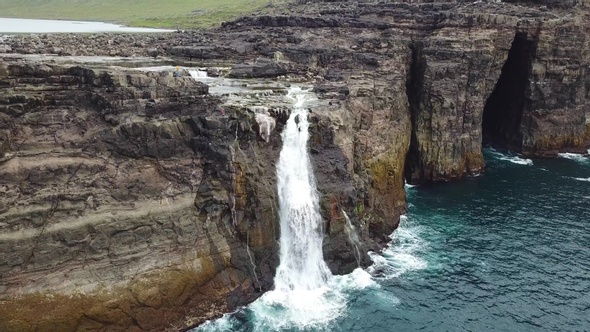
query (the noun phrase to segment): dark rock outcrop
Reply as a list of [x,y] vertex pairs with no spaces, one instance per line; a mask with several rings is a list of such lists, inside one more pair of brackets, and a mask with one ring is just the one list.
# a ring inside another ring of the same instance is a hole
[[[218,30],[156,35],[16,35],[0,42],[7,53],[55,53],[58,57],[6,55],[0,62],[0,265],[0,329],[21,331],[118,329],[155,331],[187,327],[253,300],[261,291],[270,289],[278,257],[277,244],[278,230],[275,165],[281,146],[279,134],[285,120],[284,105],[273,107],[266,105],[282,98],[279,91],[255,101],[274,119],[275,130],[262,130],[255,108],[227,101],[237,96],[210,96],[208,87],[188,77],[175,78],[168,71],[152,72],[108,68],[177,63],[224,66],[232,77],[276,79],[310,83],[320,100],[311,106],[310,150],[318,181],[326,233],[324,254],[333,273],[344,273],[369,262],[365,254],[357,257],[348,237],[345,213],[360,235],[362,251],[379,249],[405,212],[404,179],[414,183],[444,181],[479,172],[485,167],[481,149],[485,141],[530,155],[550,156],[562,151],[582,152],[590,146],[590,107],[588,2],[521,1],[517,4],[473,1],[312,2],[226,23]],[[119,55],[94,64],[80,64],[87,60],[63,55]]]

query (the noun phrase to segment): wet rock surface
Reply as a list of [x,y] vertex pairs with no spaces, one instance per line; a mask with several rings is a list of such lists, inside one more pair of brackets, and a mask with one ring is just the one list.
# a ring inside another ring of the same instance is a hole
[[[445,181],[481,171],[485,167],[480,147],[487,141],[531,155],[550,156],[562,151],[581,152],[590,145],[589,56],[588,2],[576,1],[558,4],[552,1],[415,3],[311,2],[260,16],[244,17],[215,30],[151,35],[102,34],[98,35],[20,35],[0,38],[0,96],[0,329],[10,331],[181,330],[244,304],[270,288],[278,259],[278,224],[275,165],[281,148],[280,134],[290,107],[283,94],[294,83],[312,89],[319,99],[310,104],[310,152],[316,172],[326,233],[324,255],[333,273],[345,273],[369,263],[367,256],[356,257],[344,214],[349,217],[361,239],[361,252],[381,248],[405,211],[404,180],[414,183]],[[172,68],[147,71],[133,67],[179,65],[234,78],[238,85],[224,91],[186,76],[174,77]],[[252,79],[270,80],[281,84],[256,85]]]

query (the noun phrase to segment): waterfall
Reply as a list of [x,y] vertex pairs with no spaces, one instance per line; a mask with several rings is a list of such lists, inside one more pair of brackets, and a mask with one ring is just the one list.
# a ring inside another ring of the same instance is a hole
[[[287,96],[294,102],[292,111],[282,132],[283,145],[277,165],[277,184],[280,212],[280,262],[274,280],[275,288],[263,295],[237,315],[229,315],[219,320],[210,322],[195,330],[204,332],[221,331],[330,331],[334,320],[343,316],[347,304],[346,293],[367,287],[373,284],[369,274],[360,268],[345,276],[332,276],[323,258],[322,244],[323,236],[323,225],[319,210],[319,202],[315,177],[308,153],[308,144],[309,132],[308,111],[304,106],[308,92],[296,87],[291,87]],[[244,316],[249,322],[244,323]]]
[[246,242],[246,252],[249,258],[256,283],[255,285],[256,289],[260,290],[260,281],[257,274],[256,269],[257,268],[255,263],[254,258],[249,246],[249,231],[245,234],[247,235]]
[[203,78],[207,78],[208,76],[206,71],[196,70],[190,69],[192,70],[188,70],[189,73],[192,78],[196,79]]
[[322,244],[323,234],[323,226],[321,216],[319,212],[319,202],[315,178],[309,156],[307,145],[309,136],[308,110],[302,106],[306,96],[299,88],[292,88],[287,96],[294,100],[293,110],[289,117],[281,135],[283,141],[283,145],[277,166],[277,184],[279,200],[281,233],[280,240],[280,262],[275,278],[275,290],[282,291],[314,290],[325,286],[331,274],[323,258]]
[[361,243],[357,232],[349,217],[343,209],[341,210],[345,220],[345,225],[344,230],[347,236],[350,243],[355,249],[354,255],[357,262],[357,266],[359,267],[361,266],[360,261],[361,263],[361,255],[360,251]]

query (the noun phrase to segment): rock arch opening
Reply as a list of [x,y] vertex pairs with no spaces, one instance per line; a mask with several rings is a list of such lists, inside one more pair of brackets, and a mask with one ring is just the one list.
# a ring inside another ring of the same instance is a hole
[[487,100],[484,108],[482,125],[483,143],[509,149],[520,150],[522,143],[522,133],[520,128],[523,112],[530,107],[530,89],[529,78],[531,74],[533,59],[536,55],[537,39],[531,39],[526,32],[517,32],[500,76],[493,91]]

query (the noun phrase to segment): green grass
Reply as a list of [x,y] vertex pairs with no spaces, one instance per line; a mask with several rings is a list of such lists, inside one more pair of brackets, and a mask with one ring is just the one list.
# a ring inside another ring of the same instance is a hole
[[208,27],[220,24],[222,21],[234,19],[242,15],[246,15],[269,6],[287,2],[287,0],[136,0],[0,0],[0,17],[50,19],[85,20],[112,22],[134,26],[166,28],[187,28]]

